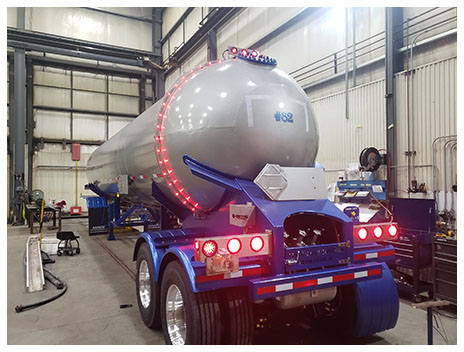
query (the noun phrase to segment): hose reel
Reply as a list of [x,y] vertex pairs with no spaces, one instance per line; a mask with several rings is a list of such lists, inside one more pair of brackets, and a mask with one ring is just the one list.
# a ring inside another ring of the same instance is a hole
[[380,165],[384,164],[384,159],[383,157],[375,147],[370,147],[363,149],[361,153],[359,159],[360,164],[364,169],[366,171],[373,172],[377,170],[380,166]]

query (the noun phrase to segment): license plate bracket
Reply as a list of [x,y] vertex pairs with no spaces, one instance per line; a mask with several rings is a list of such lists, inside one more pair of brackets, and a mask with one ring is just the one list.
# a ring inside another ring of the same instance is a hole
[[213,256],[206,258],[206,275],[214,275],[223,273],[227,273],[234,272],[239,270],[239,259],[238,255],[234,255],[227,253],[218,253]]

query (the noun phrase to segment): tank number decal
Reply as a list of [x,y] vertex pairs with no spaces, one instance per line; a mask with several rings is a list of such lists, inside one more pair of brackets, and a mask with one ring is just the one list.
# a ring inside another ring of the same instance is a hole
[[277,111],[274,116],[277,122],[281,121],[284,122],[293,123],[293,114],[290,112],[283,112]]

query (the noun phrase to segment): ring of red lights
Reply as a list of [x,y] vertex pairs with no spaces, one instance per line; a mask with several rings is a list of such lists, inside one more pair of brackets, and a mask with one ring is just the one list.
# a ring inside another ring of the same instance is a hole
[[176,95],[190,78],[198,72],[211,65],[222,62],[220,59],[215,61],[210,61],[205,65],[200,65],[196,68],[191,70],[186,74],[181,75],[173,84],[163,99],[155,128],[155,148],[158,162],[162,172],[162,174],[172,193],[181,201],[183,205],[189,208],[193,213],[197,210],[205,211],[185,190],[183,186],[179,182],[172,169],[169,165],[169,159],[167,155],[167,149],[165,143],[165,134],[164,134],[167,116],[167,114],[171,106],[172,101],[176,98]]

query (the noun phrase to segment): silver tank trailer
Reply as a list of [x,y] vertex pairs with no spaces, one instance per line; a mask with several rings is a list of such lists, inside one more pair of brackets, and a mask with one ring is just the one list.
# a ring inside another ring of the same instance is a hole
[[292,78],[277,67],[237,59],[219,60],[198,67],[186,73],[177,80],[163,98],[149,108],[128,125],[93,152],[87,163],[88,180],[102,188],[122,175],[127,175],[129,180],[128,194],[120,197],[133,202],[157,203],[152,196],[152,179],[164,195],[177,205],[186,207],[192,211],[207,211],[219,204],[225,190],[191,174],[190,170],[183,162],[183,155],[187,154],[197,160],[222,172],[246,179],[254,179],[267,162],[290,167],[305,167],[313,164],[317,154],[319,137],[313,111],[306,94]]

